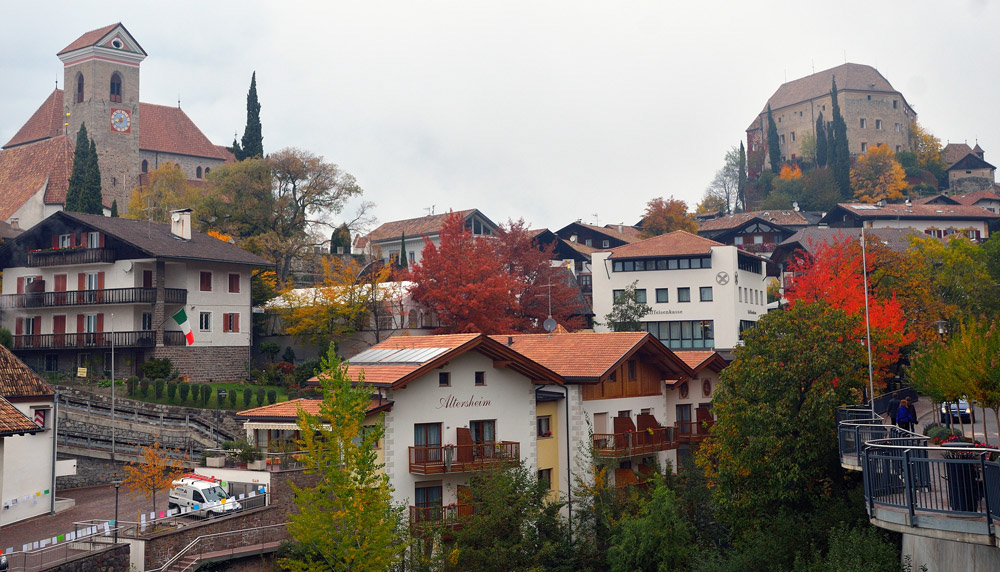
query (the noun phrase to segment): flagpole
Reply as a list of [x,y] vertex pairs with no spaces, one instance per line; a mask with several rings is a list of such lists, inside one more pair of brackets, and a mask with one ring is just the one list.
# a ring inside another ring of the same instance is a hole
[[115,474],[117,477],[117,467],[115,463],[116,443],[115,412],[115,395],[116,391],[115,386],[115,335],[114,312],[110,313],[111,319],[111,380],[112,384],[111,419],[111,434],[112,440],[111,459]]
[[869,387],[870,388],[869,401],[873,419],[876,415],[874,401],[873,372],[869,308],[869,300],[867,274],[866,250],[864,226],[861,227],[861,242],[863,258],[863,278],[864,288],[865,316],[867,343]]

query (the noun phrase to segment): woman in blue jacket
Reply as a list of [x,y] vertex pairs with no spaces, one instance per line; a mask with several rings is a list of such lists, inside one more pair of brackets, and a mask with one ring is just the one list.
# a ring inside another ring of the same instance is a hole
[[896,421],[898,426],[903,429],[910,431],[912,432],[914,420],[909,409],[909,401],[907,398],[903,398],[900,402],[900,404],[896,414]]

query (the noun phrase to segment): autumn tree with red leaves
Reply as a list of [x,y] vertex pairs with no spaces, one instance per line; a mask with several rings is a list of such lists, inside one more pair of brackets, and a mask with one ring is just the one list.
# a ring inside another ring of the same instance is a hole
[[[845,311],[848,315],[861,317],[855,332],[855,338],[864,343],[867,334],[865,324],[865,287],[862,266],[862,254],[860,242],[842,234],[831,241],[819,244],[812,255],[801,253],[790,263],[788,269],[793,277],[785,289],[785,296],[792,307],[799,303],[809,304],[818,301],[825,301],[830,307]],[[881,379],[899,359],[903,348],[915,340],[917,335],[908,329],[903,307],[894,291],[875,290],[869,281],[868,310],[871,333],[873,366],[877,379]],[[865,247],[871,247],[878,240],[868,236]],[[873,260],[868,259],[868,273],[872,274]]]
[[466,228],[462,215],[450,214],[440,229],[440,247],[426,239],[421,261],[413,266],[410,277],[416,284],[411,291],[412,299],[439,315],[442,326],[435,333],[480,332],[490,334],[539,331],[548,314],[549,284],[552,284],[552,316],[567,329],[579,328],[579,319],[573,317],[577,310],[575,302],[576,293],[557,270],[549,267],[551,248],[539,248],[528,233],[523,221],[510,222],[499,230],[494,237],[475,236]]

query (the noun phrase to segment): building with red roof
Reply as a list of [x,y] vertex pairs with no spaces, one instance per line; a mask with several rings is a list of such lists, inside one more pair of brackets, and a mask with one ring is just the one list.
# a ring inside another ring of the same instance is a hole
[[[732,349],[738,344],[740,334],[766,312],[766,259],[741,249],[683,231],[677,231],[593,254],[593,310],[597,320],[602,322],[611,311],[617,297],[634,282],[638,301],[650,305],[651,311],[641,319],[644,328],[673,350],[696,349]],[[611,329],[607,324],[597,329]]]
[[29,228],[64,206],[76,137],[81,125],[85,125],[98,150],[105,207],[109,208],[114,200],[123,212],[131,191],[140,184],[142,174],[168,163],[178,165],[190,181],[202,181],[213,168],[234,158],[224,147],[213,144],[179,106],[164,106],[140,102],[140,65],[147,54],[120,22],[84,34],[56,54],[64,64],[64,89],[56,89],[49,94],[37,110],[0,150],[0,220],[11,222],[22,228]]

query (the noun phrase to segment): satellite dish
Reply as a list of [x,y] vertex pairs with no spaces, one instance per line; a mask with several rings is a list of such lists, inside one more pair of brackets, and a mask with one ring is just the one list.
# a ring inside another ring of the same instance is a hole
[[543,322],[543,327],[547,332],[551,332],[555,330],[557,326],[557,321],[550,316]]
[[173,213],[171,217],[172,221],[175,222],[179,222],[181,218],[180,214],[178,213]]
[[128,273],[132,270],[133,266],[133,262],[129,260],[125,260],[122,265],[124,272]]

